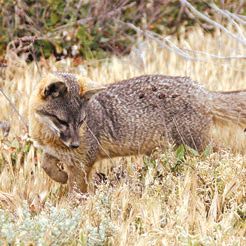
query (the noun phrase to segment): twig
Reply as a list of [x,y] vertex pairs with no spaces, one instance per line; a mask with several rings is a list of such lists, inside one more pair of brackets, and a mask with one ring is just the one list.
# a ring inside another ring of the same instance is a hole
[[216,27],[223,31],[229,36],[236,40],[242,44],[246,46],[246,40],[239,37],[231,32],[226,28],[222,25],[215,21],[210,19],[210,18],[196,9],[186,0],[180,0],[182,4],[187,6],[193,13],[194,14],[200,18]]
[[111,18],[115,15],[120,13],[122,11],[132,7],[137,3],[133,2],[131,3],[130,3],[126,5],[122,4],[123,5],[118,8],[110,11],[109,12],[98,16],[97,19],[107,19]]
[[246,55],[244,55],[222,56],[201,51],[196,51],[187,49],[183,49],[179,47],[170,40],[169,37],[164,37],[156,33],[149,31],[144,31],[131,23],[126,23],[122,21],[118,20],[115,20],[122,24],[126,25],[137,32],[143,34],[144,36],[149,38],[157,42],[160,46],[165,48],[172,52],[174,52],[178,55],[186,59],[198,61],[205,61],[209,60],[203,57],[199,57],[196,55],[202,54],[214,59],[228,60],[235,59],[246,59]]
[[1,63],[0,64],[1,69],[2,68],[6,68],[7,66],[7,64]]
[[40,40],[42,38],[38,38],[37,36],[23,36],[25,37],[18,38],[14,40],[9,43],[8,43],[7,47],[7,51],[12,49],[13,50],[17,53],[30,51],[32,48],[33,44],[36,40]]
[[227,10],[224,11],[234,19],[240,23],[240,24],[245,25],[246,25],[246,18],[242,18],[246,16],[241,16],[234,13],[232,13]]
[[214,4],[209,5],[216,11],[225,17],[234,25],[237,30],[239,34],[242,39],[242,40],[246,40],[245,36],[244,36],[243,32],[240,27],[232,17],[225,11],[219,8]]
[[91,16],[81,19],[80,19],[75,22],[71,22],[56,28],[55,27],[55,31],[59,31],[63,29],[67,28],[76,24],[79,25],[84,25],[91,21],[96,20],[97,18],[97,20],[113,18],[114,16],[122,11],[127,9],[135,5],[137,3],[133,2],[124,6],[124,5],[119,7],[119,8],[110,11],[105,14],[106,13],[96,16]]
[[241,55],[227,56],[223,56],[217,55],[202,51],[192,50],[187,49],[183,49],[181,50],[186,51],[190,53],[200,54],[208,56],[214,59],[228,60],[239,59],[246,59],[246,55]]
[[238,14],[235,16],[237,16],[242,19],[246,21],[246,16]]
[[5,137],[7,137],[8,136],[10,131],[10,127],[11,127],[8,121],[0,121],[0,129],[2,130],[4,138]]
[[39,74],[40,77],[41,75],[41,70],[39,66],[35,52],[34,46],[33,45],[31,50],[34,61],[37,68],[37,70]]
[[25,127],[25,129],[28,133],[28,126],[25,120],[16,108],[15,106],[9,98],[2,89],[1,87],[0,90],[0,91],[5,98],[9,103],[10,105],[19,117],[20,120]]

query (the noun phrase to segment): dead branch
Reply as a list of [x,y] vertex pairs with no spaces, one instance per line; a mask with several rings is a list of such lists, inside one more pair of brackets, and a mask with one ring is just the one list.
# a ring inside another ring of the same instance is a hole
[[4,138],[5,136],[6,138],[9,134],[10,130],[10,123],[7,121],[0,121],[0,129],[2,130]]
[[231,13],[231,12],[227,10],[223,10],[224,12],[239,23],[243,25],[246,25],[246,18],[243,18],[246,16],[241,16],[237,14],[233,13]]
[[245,36],[244,36],[243,32],[237,22],[232,18],[230,14],[227,14],[229,13],[219,8],[214,4],[209,5],[217,12],[228,19],[228,21],[232,23],[235,27],[237,30],[239,34],[241,39],[244,40],[246,40]]
[[238,36],[231,32],[225,27],[219,23],[211,19],[207,16],[196,9],[186,0],[180,0],[181,4],[182,4],[188,7],[192,13],[201,19],[212,25],[217,28],[221,30],[225,33],[230,37],[236,40],[242,44],[246,46],[246,40],[243,38]]
[[0,63],[0,68],[6,68],[7,66],[8,65],[4,63]]
[[121,13],[123,11],[134,6],[137,3],[133,2],[125,5],[122,5],[119,7],[115,9],[99,15],[95,16],[89,16],[85,18],[77,20],[76,22],[67,23],[67,24],[60,26],[56,28],[55,27],[55,31],[59,31],[74,25],[75,24],[80,25],[84,25],[92,21],[97,20],[103,20],[112,18],[116,15]]
[[36,40],[40,40],[41,39],[36,36],[23,36],[25,37],[18,38],[10,42],[7,46],[7,53],[9,50],[13,50],[16,54],[18,54],[22,52],[27,52],[31,50],[32,50],[33,44]]
[[[210,58],[217,59],[225,60],[240,59],[246,59],[246,55],[242,55],[224,56],[209,53],[201,51],[198,51],[180,48],[173,42],[168,38],[170,37],[164,37],[154,32],[148,31],[149,30],[144,31],[131,23],[127,23],[118,20],[118,22],[129,27],[134,30],[138,33],[153,40],[157,43],[162,47],[167,49],[172,52],[174,52],[178,55],[184,58],[189,60],[202,61],[207,61],[208,59],[204,57],[205,56]],[[202,56],[198,56],[200,55],[204,55]]]
[[19,116],[20,121],[21,121],[25,128],[26,132],[28,132],[28,125],[24,118],[22,116],[17,109],[10,99],[2,89],[3,88],[0,88],[0,92],[9,103],[10,105],[18,116]]

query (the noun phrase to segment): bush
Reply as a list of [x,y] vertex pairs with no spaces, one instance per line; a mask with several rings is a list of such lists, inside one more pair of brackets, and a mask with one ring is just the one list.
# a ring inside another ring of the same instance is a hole
[[[39,1],[29,0],[20,1],[4,0],[1,2],[0,17],[0,56],[4,56],[8,43],[21,37],[28,36],[35,36],[38,38],[34,43],[34,49],[25,50],[20,47],[17,53],[29,52],[28,59],[33,59],[34,55],[39,58],[41,56],[47,58],[53,54],[58,59],[68,56],[81,57],[84,59],[103,58],[112,53],[119,55],[128,53],[132,45],[136,39],[136,32],[125,25],[118,21],[129,22],[145,30],[151,30],[158,33],[178,34],[181,26],[189,27],[194,25],[200,21],[193,17],[186,8],[182,7],[180,1],[163,0],[157,1],[122,1],[124,0],[112,1],[108,0],[102,1],[80,1],[72,0],[68,1],[58,0],[43,0]],[[235,1],[227,1],[226,5],[219,1],[215,1],[219,6],[231,10],[236,10],[243,14],[245,8]],[[204,1],[189,1],[199,10],[207,13],[211,16],[212,12],[210,6]],[[14,45],[20,46],[18,42]],[[205,29],[209,27],[204,25]]]

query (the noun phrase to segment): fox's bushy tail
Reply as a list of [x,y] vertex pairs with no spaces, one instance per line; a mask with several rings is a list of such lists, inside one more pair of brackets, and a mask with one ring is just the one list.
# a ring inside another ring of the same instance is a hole
[[215,122],[225,124],[223,123],[230,122],[236,124],[245,129],[246,127],[246,90],[238,90],[240,91],[220,92],[213,92],[212,101],[212,111],[213,117]]

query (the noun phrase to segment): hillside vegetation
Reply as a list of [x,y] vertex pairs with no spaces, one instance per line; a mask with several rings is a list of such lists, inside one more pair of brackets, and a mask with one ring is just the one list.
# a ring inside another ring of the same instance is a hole
[[[159,149],[150,157],[142,156],[113,159],[113,162],[106,160],[96,164],[95,171],[91,178],[91,186],[88,194],[71,197],[67,195],[67,187],[56,183],[49,179],[40,166],[41,151],[35,149],[27,133],[27,112],[30,95],[43,74],[52,71],[71,72],[87,76],[95,81],[98,85],[105,84],[143,74],[157,74],[188,76],[197,81],[210,90],[229,90],[246,89],[245,76],[246,68],[245,59],[232,57],[245,53],[245,46],[217,29],[212,32],[205,32],[203,28],[196,26],[176,36],[169,36],[167,41],[161,40],[160,36],[138,35],[133,46],[125,56],[119,57],[114,55],[102,60],[85,60],[81,63],[72,58],[65,58],[59,61],[53,56],[46,60],[42,58],[37,62],[29,62],[25,55],[19,56],[10,48],[5,55],[7,68],[0,68],[0,87],[4,94],[0,94],[0,120],[9,122],[11,127],[9,137],[4,137],[0,131],[0,245],[10,244],[23,245],[156,245],[246,245],[246,137],[244,131],[233,124],[223,128],[214,129],[214,133],[224,147],[214,154],[209,148],[200,155],[194,150],[187,150],[182,146],[175,150],[171,146],[167,150]],[[7,99],[7,95],[22,117],[19,117]],[[188,53],[178,52],[176,48],[181,48]],[[227,30],[233,30],[230,25]],[[241,28],[245,34],[245,29]],[[208,54],[218,54],[213,56]]]
[[[88,245],[204,245],[243,245],[245,241],[245,176],[245,156],[234,151],[245,150],[245,136],[233,126],[231,133],[226,129],[218,134],[227,148],[215,153],[206,152],[200,157],[194,152],[187,153],[181,146],[178,150],[158,150],[151,158],[143,157],[122,158],[114,160],[114,165],[106,161],[97,165],[98,171],[103,172],[108,176],[108,182],[100,184],[76,204],[76,198],[68,199],[66,188],[50,180],[40,167],[40,152],[35,149],[27,136],[23,122],[17,116],[5,98],[1,95],[0,118],[10,120],[11,126],[10,137],[1,139],[0,172],[0,239],[6,242],[42,243],[58,245],[62,243]],[[170,75],[185,75],[197,80],[209,89],[226,90],[245,88],[245,63],[240,60],[221,61],[210,59],[199,61],[186,60],[167,50],[160,47],[154,42],[139,40],[139,43],[128,56],[121,58],[113,57],[102,62],[89,63],[75,67],[69,58],[56,63],[53,59],[40,62],[37,67],[36,63],[27,64],[21,58],[15,57],[15,54],[9,53],[9,65],[5,72],[5,80],[2,85],[5,93],[9,95],[25,120],[29,96],[41,75],[51,70],[68,71],[86,75],[98,82],[98,85],[142,74],[158,73]],[[230,52],[236,45],[239,52],[242,48],[219,32],[212,35],[203,33],[202,29],[196,29],[178,41],[174,38],[171,40],[180,46],[213,53],[214,49],[223,49],[223,52]],[[223,46],[216,46],[218,39]],[[137,56],[139,51],[142,55],[142,60]]]
[[[202,19],[196,18],[192,11],[178,0],[164,0],[152,1],[140,0],[136,1],[128,0],[118,0],[114,1],[108,0],[95,0],[85,1],[71,0],[67,1],[59,0],[44,0],[40,1],[28,0],[1,0],[0,19],[0,58],[3,58],[6,52],[6,48],[14,48],[18,54],[26,54],[29,61],[37,58],[55,56],[57,60],[66,57],[75,57],[82,61],[90,59],[100,59],[111,56],[111,54],[122,55],[128,54],[135,43],[138,33],[128,26],[127,23],[133,24],[146,31],[147,30],[160,34],[170,35],[171,34],[179,35],[184,28],[188,29],[193,26],[199,24],[205,32],[213,32],[215,28]],[[242,15],[246,15],[246,3],[242,1],[226,0],[228,1],[209,1],[191,0],[190,3],[198,10],[211,17],[218,15],[211,4],[215,3],[219,7],[230,12]],[[26,40],[20,43],[18,39],[25,37],[32,37],[34,47],[26,47]]]

